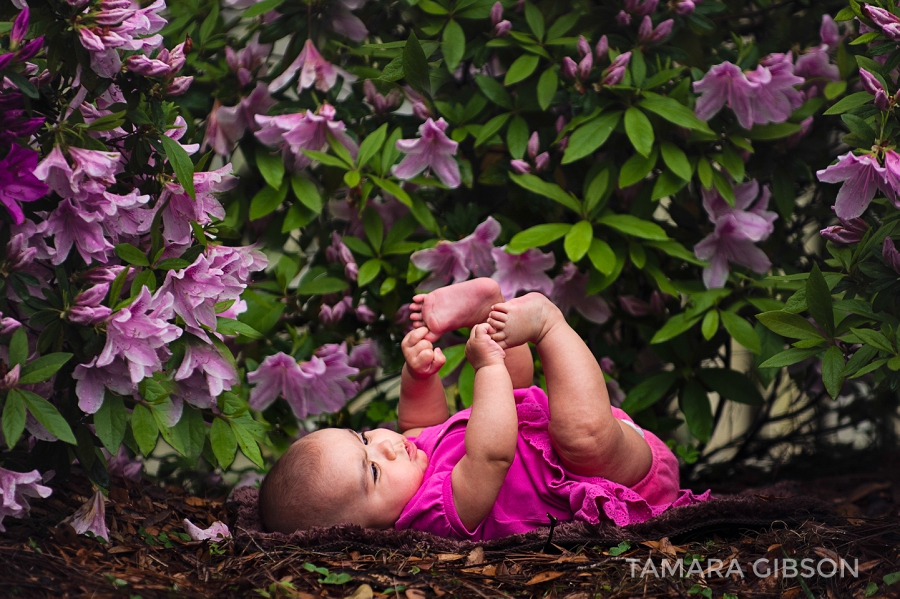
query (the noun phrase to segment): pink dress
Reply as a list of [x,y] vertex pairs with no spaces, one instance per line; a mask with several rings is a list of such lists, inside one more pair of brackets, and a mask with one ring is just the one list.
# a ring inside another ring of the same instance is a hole
[[[562,522],[576,520],[593,523],[608,519],[621,526],[644,521],[672,507],[688,505],[709,500],[709,491],[699,495],[679,488],[678,460],[660,439],[648,431],[643,434],[651,448],[653,459],[650,471],[639,483],[630,488],[603,478],[579,476],[565,470],[552,447],[548,431],[549,409],[546,395],[539,387],[515,390],[519,428],[516,455],[493,508],[486,518],[472,531],[465,529],[454,507],[451,485],[451,470],[465,453],[464,436],[470,410],[462,410],[441,425],[424,429],[413,442],[430,457],[424,483],[405,507],[394,528],[423,530],[440,536],[474,541],[495,539],[549,525],[548,512]],[[616,418],[631,421],[624,411],[612,407]]]

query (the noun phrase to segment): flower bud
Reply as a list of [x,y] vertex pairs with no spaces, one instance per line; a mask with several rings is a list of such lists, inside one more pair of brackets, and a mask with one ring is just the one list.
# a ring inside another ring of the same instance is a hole
[[355,311],[355,315],[358,320],[364,323],[369,324],[375,321],[377,317],[376,313],[369,307],[364,304],[360,304]]
[[497,1],[492,7],[490,12],[491,22],[493,26],[497,25],[501,22],[503,13],[503,7],[501,2]]
[[645,43],[649,41],[653,33],[653,28],[651,20],[649,16],[644,16],[638,31],[638,41],[641,43]]
[[174,78],[165,93],[170,96],[176,96],[184,94],[189,88],[193,80],[193,76],[183,76]]
[[14,51],[24,39],[27,32],[29,21],[29,9],[27,6],[19,13],[14,22],[10,34],[10,49]]
[[548,152],[544,152],[535,157],[535,171],[538,172],[545,170],[549,165],[550,156]]
[[658,25],[653,32],[649,41],[651,43],[658,43],[666,39],[671,33],[674,23],[674,19],[667,19]]
[[616,18],[617,24],[621,27],[628,26],[631,22],[631,15],[623,10],[617,14]]
[[578,37],[580,38],[577,43],[577,47],[579,54],[582,58],[586,55],[590,54],[591,50],[589,44],[583,35]]
[[578,65],[577,73],[579,78],[583,81],[587,79],[593,67],[593,53],[588,52],[581,60]]
[[19,381],[20,373],[20,365],[16,364],[0,381],[0,390],[8,390],[16,387]]
[[694,13],[695,9],[695,2],[692,0],[679,0],[675,8],[676,15],[684,16],[688,16]]
[[595,48],[595,55],[598,60],[602,60],[607,58],[609,46],[607,36],[603,35],[600,39]]
[[530,173],[531,169],[529,164],[525,161],[520,159],[515,159],[510,161],[510,165],[513,171],[518,174],[526,174]]
[[500,38],[508,36],[512,28],[511,22],[507,20],[503,20],[496,25],[494,31],[494,36]]
[[860,81],[864,89],[870,94],[875,95],[879,91],[884,92],[884,88],[877,78],[868,71],[864,69],[860,69]]
[[539,137],[536,131],[531,135],[527,144],[527,152],[529,157],[534,160],[538,152],[539,148]]
[[561,68],[561,72],[564,77],[571,79],[575,79],[577,74],[578,66],[574,61],[574,60],[567,56],[563,58]]

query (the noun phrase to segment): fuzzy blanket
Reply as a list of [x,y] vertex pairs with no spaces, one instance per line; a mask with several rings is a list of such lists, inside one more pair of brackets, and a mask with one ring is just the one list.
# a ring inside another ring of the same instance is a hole
[[571,546],[583,544],[615,545],[625,540],[632,541],[657,540],[668,536],[674,543],[705,537],[714,533],[721,535],[739,534],[742,530],[779,525],[787,526],[810,520],[828,522],[838,519],[826,502],[802,495],[802,487],[795,483],[785,482],[735,495],[718,495],[709,502],[672,509],[646,522],[619,528],[610,522],[593,525],[577,522],[560,523],[551,530],[549,526],[526,533],[480,543],[438,537],[425,532],[410,530],[372,530],[353,525],[341,525],[287,534],[262,532],[257,505],[258,490],[246,486],[235,490],[227,505],[231,512],[235,542],[240,546],[253,545],[261,550],[289,545],[321,551],[367,550],[374,551],[386,548],[408,553],[429,552],[466,553],[479,544],[486,551],[508,552],[552,550],[552,545]]

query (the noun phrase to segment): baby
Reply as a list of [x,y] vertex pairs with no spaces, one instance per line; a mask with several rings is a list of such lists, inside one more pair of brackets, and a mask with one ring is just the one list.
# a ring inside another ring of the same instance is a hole
[[[381,428],[361,433],[347,429],[321,429],[295,442],[270,471],[260,488],[259,507],[265,530],[285,532],[350,522],[368,528],[412,528],[459,539],[488,540],[548,525],[548,513],[560,521],[578,520],[592,523],[611,518],[618,526],[643,521],[671,507],[705,501],[709,496],[679,489],[677,458],[658,437],[637,427],[622,410],[611,408],[602,371],[590,350],[551,301],[536,292],[505,302],[495,281],[481,278],[416,296],[411,306],[414,329],[401,341],[404,357],[398,413],[400,433]],[[472,326],[465,354],[475,370],[473,406],[450,417],[439,372],[446,359],[433,344],[445,332]],[[532,386],[533,362],[527,342],[535,343],[543,367],[548,393]]]

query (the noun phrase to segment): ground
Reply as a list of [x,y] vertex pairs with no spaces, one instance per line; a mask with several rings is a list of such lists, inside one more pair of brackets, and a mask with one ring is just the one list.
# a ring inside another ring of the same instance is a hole
[[[26,520],[4,519],[7,533],[0,533],[0,597],[189,598],[273,597],[286,598],[338,597],[522,597],[585,599],[595,597],[667,597],[720,599],[789,598],[900,597],[900,478],[895,459],[864,459],[826,470],[830,476],[805,480],[805,492],[831,502],[841,518],[830,523],[808,521],[789,527],[780,522],[758,530],[736,530],[734,534],[695,539],[669,539],[610,546],[553,547],[548,553],[485,553],[480,547],[466,555],[353,550],[319,552],[287,546],[265,551],[251,543],[240,548],[231,542],[186,541],[181,538],[184,517],[203,527],[218,519],[230,523],[223,497],[194,497],[177,487],[164,488],[116,479],[106,511],[112,540],[106,545],[59,523],[90,495],[90,484],[76,476],[56,484],[52,498],[33,502],[32,517]],[[713,484],[725,492],[734,492],[741,481]],[[844,576],[830,574],[830,563],[838,563],[845,562]],[[782,566],[790,558],[797,560],[797,575]],[[778,559],[779,574],[766,575]],[[781,472],[798,477],[808,476],[801,472]],[[859,463],[870,464],[863,472]]]

